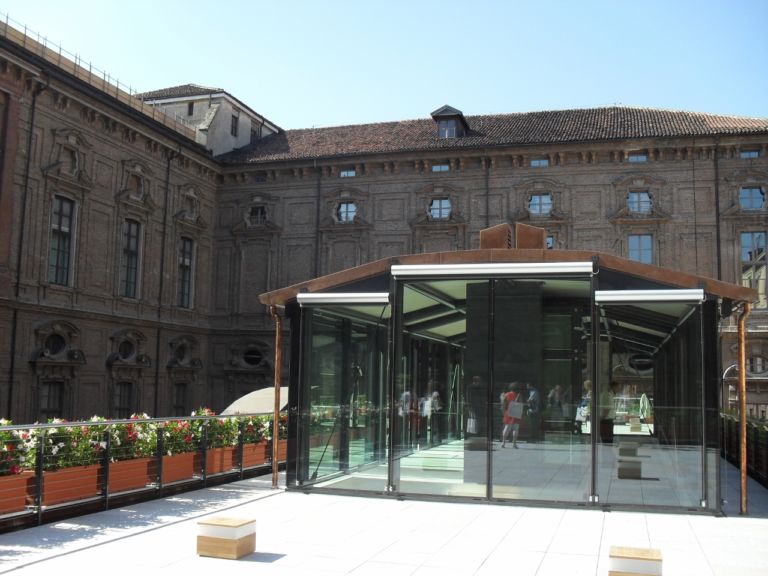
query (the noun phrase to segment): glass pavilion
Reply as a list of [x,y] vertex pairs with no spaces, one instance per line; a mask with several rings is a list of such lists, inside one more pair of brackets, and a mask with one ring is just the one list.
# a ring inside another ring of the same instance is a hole
[[[756,295],[750,289],[604,254],[581,251],[494,248],[511,244],[511,229],[506,226],[481,238],[481,249],[388,258],[260,296],[263,304],[282,307],[291,327],[287,488],[291,489],[409,497],[627,508],[642,507],[720,512],[720,407],[719,324]],[[515,449],[510,440],[502,447],[504,395],[513,383],[524,405]],[[523,230],[516,245],[544,246],[545,235]]]

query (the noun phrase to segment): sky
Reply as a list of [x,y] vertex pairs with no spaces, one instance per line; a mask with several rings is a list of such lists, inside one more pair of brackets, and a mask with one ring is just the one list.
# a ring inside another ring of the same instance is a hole
[[622,105],[768,118],[768,0],[470,0],[219,0],[215,2],[195,0],[0,0],[0,12],[12,25],[59,47],[139,92],[190,83],[222,88],[283,129],[317,127],[422,118],[446,103],[468,115],[491,114]]

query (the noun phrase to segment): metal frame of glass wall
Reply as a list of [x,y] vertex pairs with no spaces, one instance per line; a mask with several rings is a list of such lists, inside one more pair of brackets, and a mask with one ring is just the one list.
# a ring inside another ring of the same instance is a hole
[[288,308],[294,327],[292,366],[290,434],[288,488],[440,499],[452,498],[535,503],[676,509],[719,512],[717,353],[717,300],[707,299],[702,290],[676,290],[609,270],[596,270],[592,262],[392,266],[389,293],[354,292],[298,295],[298,304]]

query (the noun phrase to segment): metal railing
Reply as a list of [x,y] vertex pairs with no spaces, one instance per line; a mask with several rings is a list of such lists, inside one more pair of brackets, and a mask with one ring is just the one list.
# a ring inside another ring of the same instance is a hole
[[[121,502],[155,499],[173,493],[201,488],[213,483],[229,482],[268,472],[272,464],[272,414],[245,414],[234,416],[195,416],[172,418],[133,418],[124,420],[54,421],[45,424],[0,426],[0,532],[20,526],[43,524],[50,517],[75,516],[85,508],[106,510]],[[279,445],[279,461],[286,459],[284,442]],[[281,425],[280,440],[284,440],[285,426]]]
[[[747,444],[746,448],[747,462],[747,473],[762,485],[768,488],[768,422],[757,420],[747,420]],[[736,466],[740,466],[740,458],[739,421],[738,417],[728,414],[721,414],[721,456]]]
[[33,53],[88,84],[169,128],[194,141],[196,129],[178,115],[170,115],[160,109],[146,103],[136,95],[140,93],[129,85],[125,85],[105,71],[99,69],[89,62],[84,62],[79,55],[71,53],[20,23],[10,18],[8,14],[0,13],[0,36]]

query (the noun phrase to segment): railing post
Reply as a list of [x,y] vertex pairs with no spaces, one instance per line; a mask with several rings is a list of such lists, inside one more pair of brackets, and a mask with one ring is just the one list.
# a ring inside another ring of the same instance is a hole
[[157,459],[157,480],[158,492],[162,494],[163,482],[163,466],[164,444],[164,425],[156,427],[157,443],[156,457]]
[[43,472],[43,464],[45,440],[45,431],[48,429],[41,429],[37,439],[38,442],[35,465],[36,469],[36,491],[35,495],[36,517],[36,525],[42,525],[42,495],[44,483]]
[[109,510],[109,477],[111,457],[111,435],[108,428],[103,432],[103,439],[105,443],[105,448],[102,459],[102,481],[101,486],[103,497],[105,510]]
[[243,464],[244,444],[244,434],[245,430],[244,421],[240,420],[238,424],[238,447],[237,454],[239,466],[239,472],[240,480],[244,479],[244,468]]
[[208,424],[209,420],[206,419],[202,424],[199,451],[200,449],[201,473],[202,483],[203,487],[207,486],[207,442],[208,444],[207,436]]

